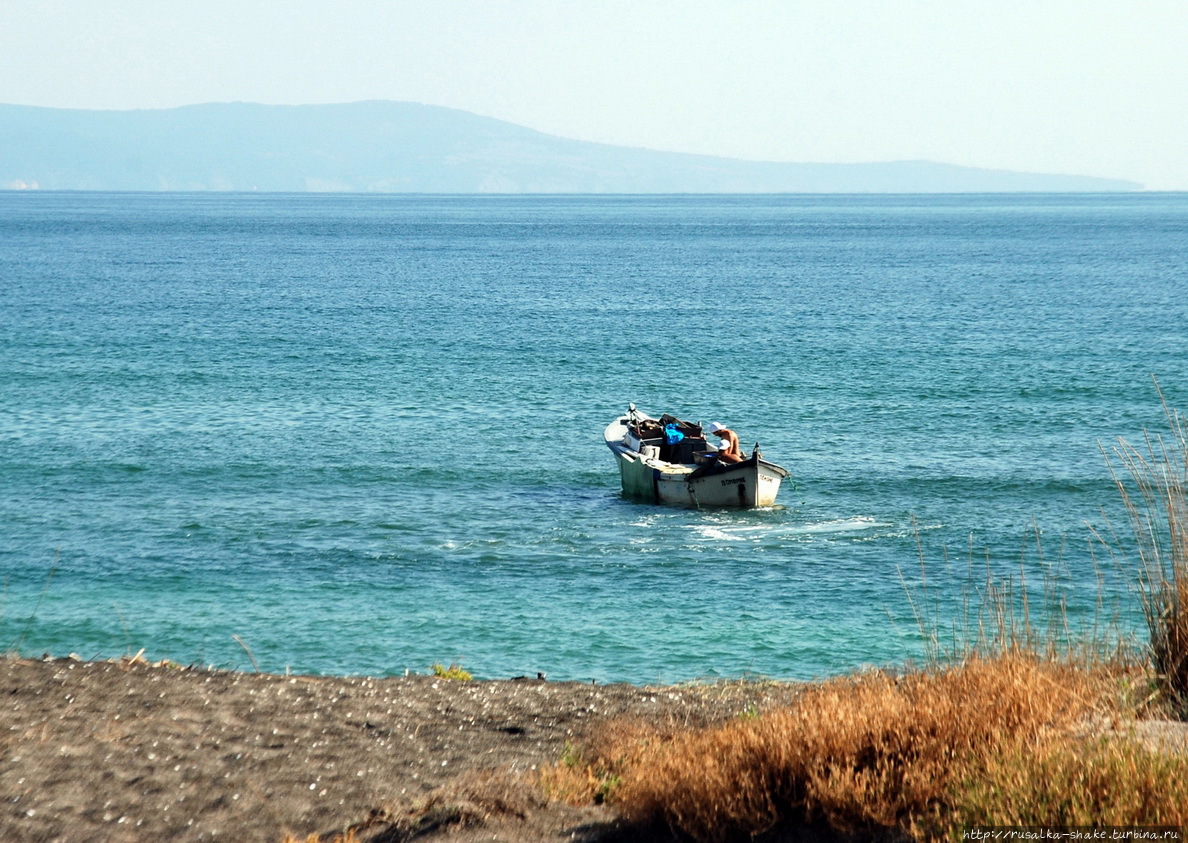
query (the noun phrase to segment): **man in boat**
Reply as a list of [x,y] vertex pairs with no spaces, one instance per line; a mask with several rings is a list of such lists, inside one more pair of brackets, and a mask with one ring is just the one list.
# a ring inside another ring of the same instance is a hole
[[717,422],[712,422],[708,428],[708,432],[719,437],[721,441],[717,454],[717,458],[720,463],[736,463],[741,462],[743,458],[737,435],[732,430]]

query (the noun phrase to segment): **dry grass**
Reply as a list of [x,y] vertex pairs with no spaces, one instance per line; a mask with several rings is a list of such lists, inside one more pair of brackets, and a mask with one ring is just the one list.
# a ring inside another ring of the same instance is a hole
[[895,831],[929,837],[952,822],[962,806],[957,797],[997,759],[1030,756],[1055,741],[1067,741],[1090,715],[1116,717],[1120,706],[1118,678],[1106,669],[1087,670],[1018,655],[1006,655],[993,659],[974,659],[962,666],[898,676],[877,672],[830,681],[807,689],[794,705],[709,729],[678,734],[650,733],[638,726],[609,734],[587,760],[569,766],[569,783],[575,796],[601,789],[624,818],[641,826],[661,828],[698,840],[717,841],[748,838],[789,822],[819,823],[842,832]]
[[[1047,560],[1039,526],[1034,523],[1013,573],[1000,574],[987,556],[983,565],[976,563],[972,537],[964,580],[960,585],[959,605],[936,596],[930,582],[929,567],[919,549],[919,579],[910,583],[901,568],[899,573],[908,605],[924,645],[925,664],[956,665],[975,658],[994,658],[1002,654],[1033,655],[1054,662],[1131,665],[1141,659],[1133,632],[1123,623],[1121,601],[1110,598],[1105,575],[1098,563],[1096,550],[1101,544],[1100,538],[1089,538],[1088,549],[1099,591],[1092,612],[1083,612],[1075,626],[1069,623],[1070,585],[1077,581],[1064,557],[1065,543],[1054,560]],[[946,556],[945,573],[951,578],[954,569]]]
[[1170,407],[1160,393],[1169,429],[1168,437],[1145,434],[1141,450],[1120,438],[1106,455],[1112,475],[1129,517],[1139,557],[1138,578],[1143,607],[1149,631],[1151,658],[1166,695],[1181,716],[1188,716],[1188,494],[1188,428],[1182,415]]
[[299,838],[292,835],[286,835],[283,839],[283,843],[360,843],[356,834],[353,829],[341,834],[336,834],[328,839],[317,834],[311,834],[304,838]]
[[1188,823],[1188,757],[1158,753],[1130,738],[1054,739],[1029,750],[1016,749],[993,756],[955,793],[955,807],[952,819],[955,825],[1158,826],[1183,826]]

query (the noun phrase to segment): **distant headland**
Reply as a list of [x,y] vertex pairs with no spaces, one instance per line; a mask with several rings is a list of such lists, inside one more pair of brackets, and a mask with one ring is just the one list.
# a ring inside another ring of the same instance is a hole
[[974,168],[923,161],[847,164],[757,162],[615,146],[556,137],[507,122],[454,109],[406,102],[370,101],[345,104],[285,106],[238,103],[214,103],[159,110],[103,111],[0,105],[0,190],[356,192],[397,193],[987,193],[1008,192],[1095,192],[1140,190],[1142,185],[1128,181],[1072,175],[1038,174]]

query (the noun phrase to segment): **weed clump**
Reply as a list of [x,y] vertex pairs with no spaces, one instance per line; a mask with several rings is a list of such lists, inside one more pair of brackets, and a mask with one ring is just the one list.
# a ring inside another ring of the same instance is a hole
[[807,689],[793,705],[752,718],[739,718],[710,729],[667,735],[633,728],[607,739],[585,770],[593,784],[616,781],[608,799],[627,820],[705,841],[743,840],[789,822],[819,823],[841,832],[892,830],[927,836],[954,820],[958,795],[989,759],[1028,753],[1054,735],[1069,735],[1092,714],[1106,715],[1113,706],[1115,679],[1103,670],[1087,671],[1018,654],[990,659],[975,658],[960,666],[905,675],[874,672],[828,681]]
[[1188,819],[1188,757],[1158,752],[1129,737],[1100,737],[1096,739],[1060,739],[1025,748],[1015,747],[991,757],[954,790],[953,825],[1022,826],[1180,826]]
[[430,667],[436,677],[448,680],[469,681],[473,679],[472,674],[464,669],[457,663],[452,663],[447,667],[439,663],[435,663]]

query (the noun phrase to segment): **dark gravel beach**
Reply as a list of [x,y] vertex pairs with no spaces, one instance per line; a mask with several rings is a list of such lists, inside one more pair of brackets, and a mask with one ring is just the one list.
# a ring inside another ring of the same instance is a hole
[[283,840],[284,836],[330,835],[355,826],[361,840],[398,840],[449,833],[451,839],[601,839],[616,829],[610,811],[546,802],[533,782],[536,768],[557,763],[568,741],[582,741],[608,717],[697,725],[791,699],[796,687],[771,683],[735,683],[657,687],[546,682],[541,680],[453,681],[418,675],[394,678],[281,676],[192,669],[131,659],[110,662],[9,658],[0,661],[3,686],[0,840],[45,841],[183,839]]

